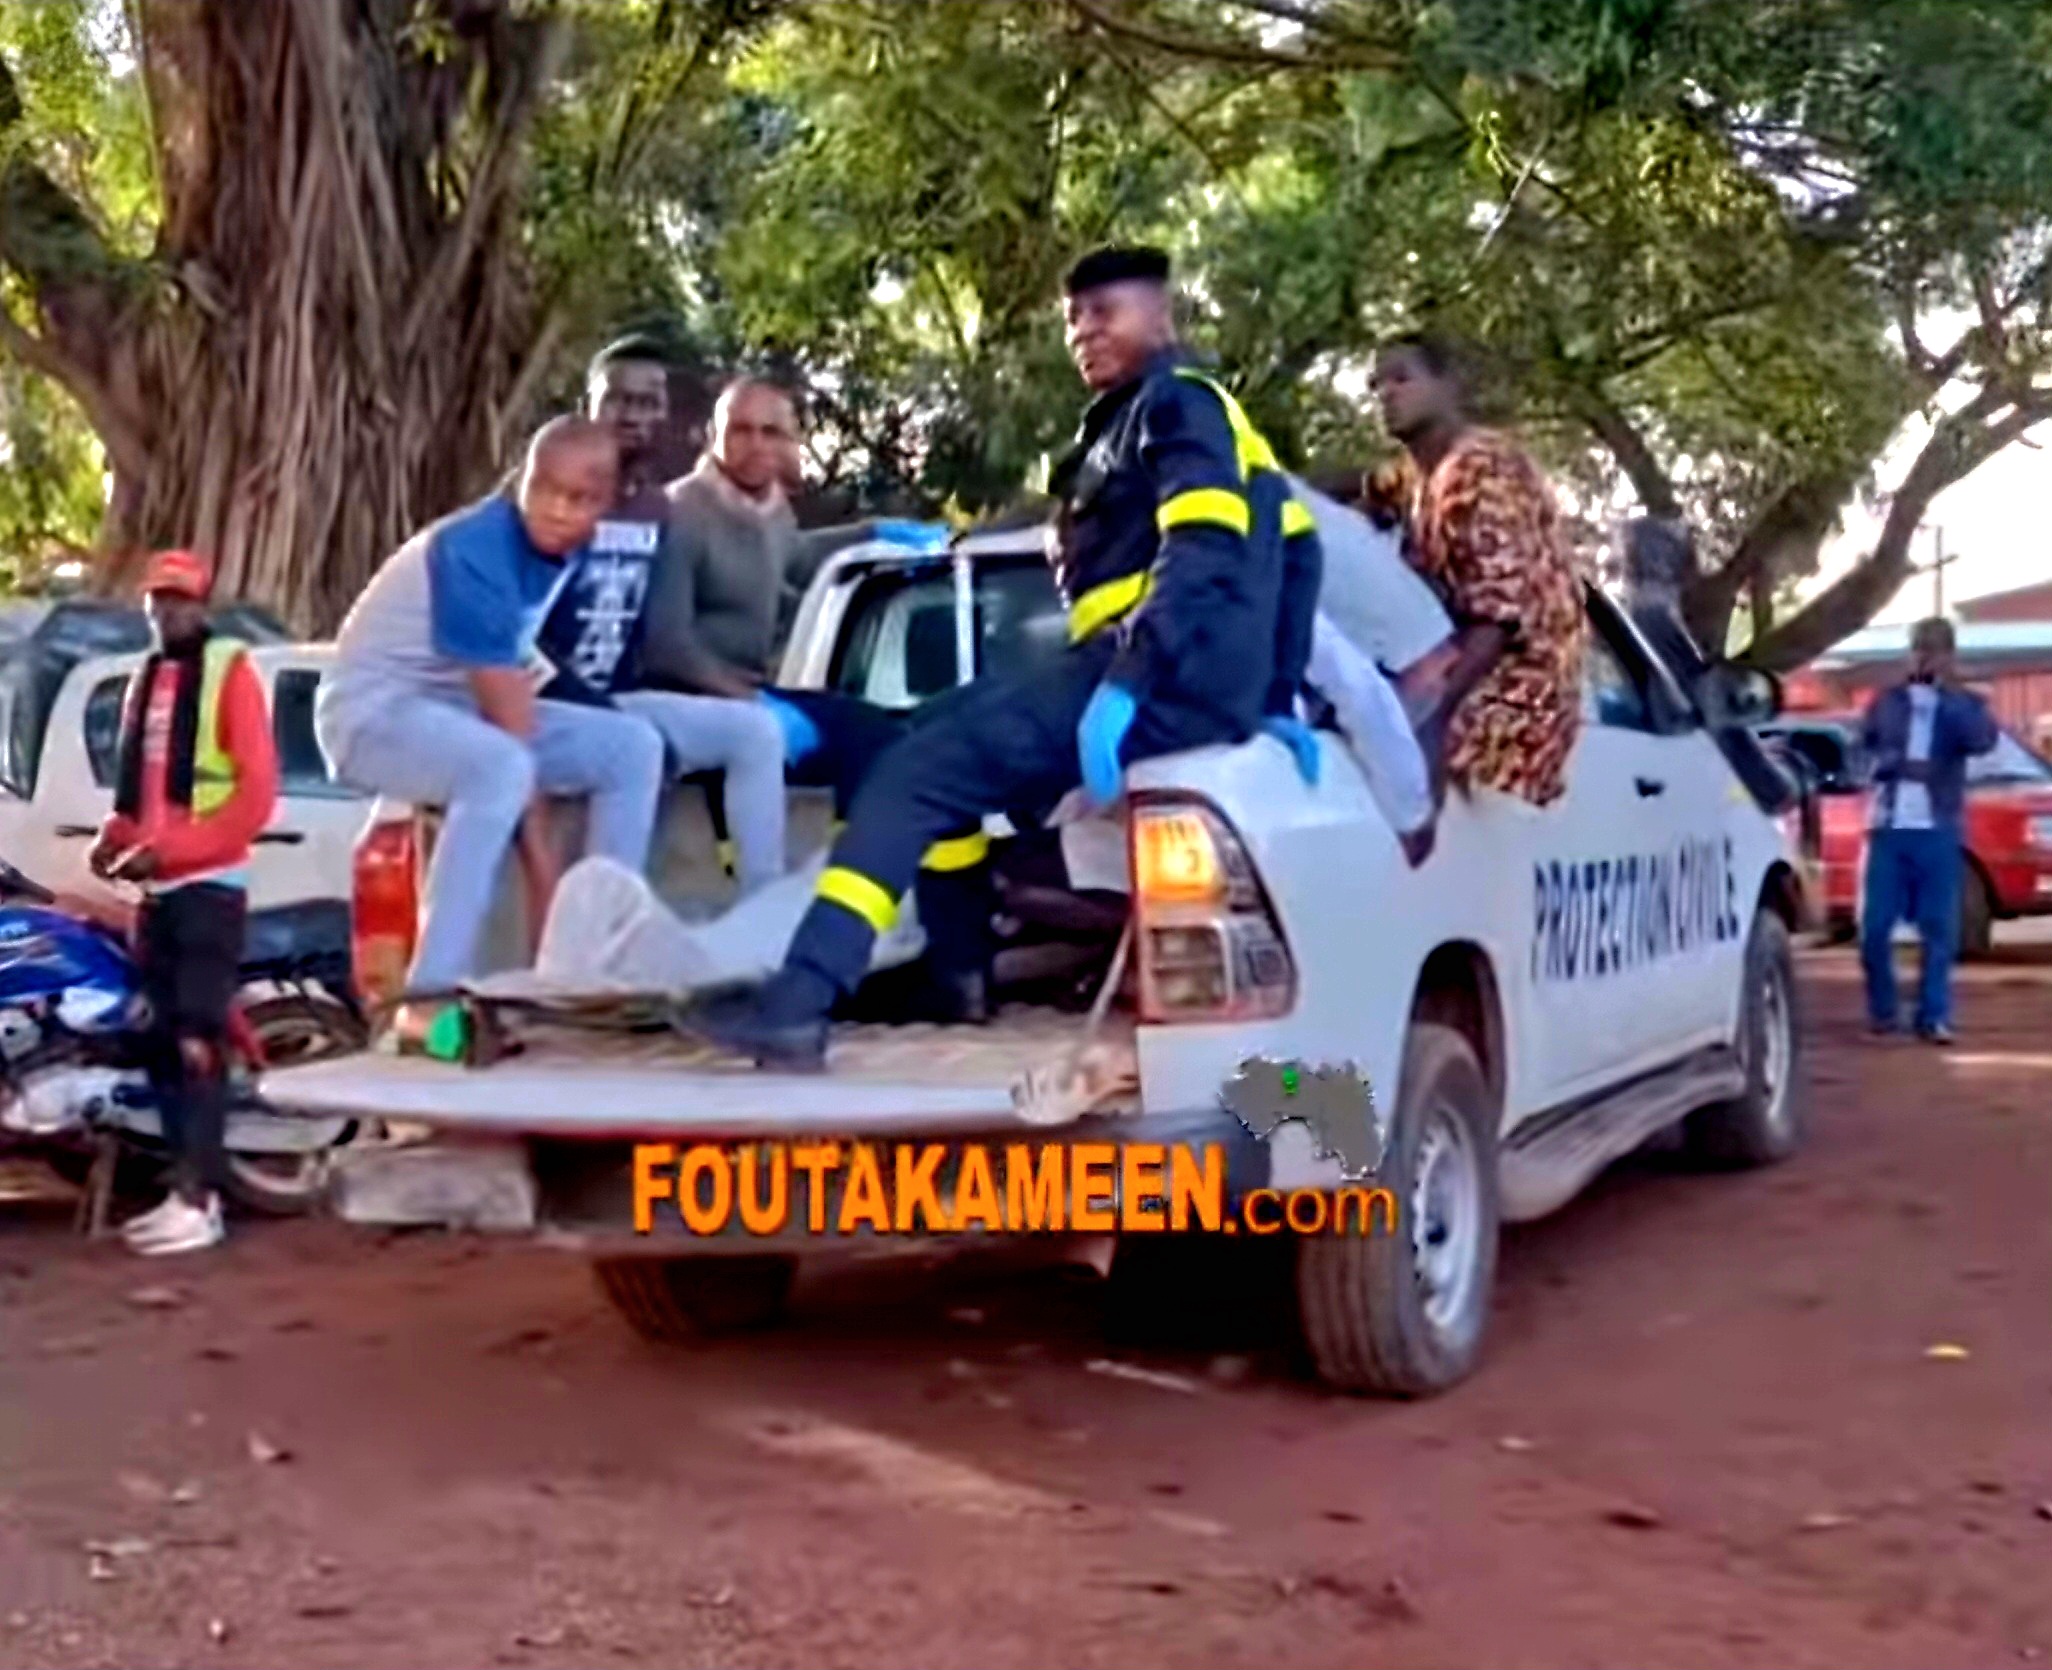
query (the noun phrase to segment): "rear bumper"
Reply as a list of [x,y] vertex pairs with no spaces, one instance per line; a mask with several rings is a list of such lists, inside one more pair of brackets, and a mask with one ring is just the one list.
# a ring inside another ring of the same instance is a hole
[[[751,1233],[736,1215],[718,1234],[695,1234],[667,1202],[654,1211],[647,1233],[634,1227],[634,1144],[620,1140],[463,1133],[410,1144],[359,1146],[338,1156],[331,1202],[344,1221],[375,1226],[424,1226],[537,1236],[564,1250],[607,1254],[708,1255],[845,1250],[886,1240],[972,1243],[993,1238],[985,1229],[939,1234],[922,1226],[884,1237],[866,1226],[843,1234],[836,1227],[843,1188],[829,1180],[815,1214],[806,1175],[792,1171],[784,1228],[769,1235]],[[1223,1150],[1228,1214],[1252,1191],[1270,1186],[1268,1148],[1223,1108],[1084,1121],[1052,1130],[985,1139],[985,1146],[1041,1148],[1053,1144],[1103,1143]],[[918,1136],[867,1139],[879,1147],[926,1145]],[[940,1193],[946,1201],[954,1178],[952,1161],[941,1169]],[[935,1137],[958,1155],[965,1139]],[[1050,1225],[1045,1233],[1073,1233],[1067,1225]]]

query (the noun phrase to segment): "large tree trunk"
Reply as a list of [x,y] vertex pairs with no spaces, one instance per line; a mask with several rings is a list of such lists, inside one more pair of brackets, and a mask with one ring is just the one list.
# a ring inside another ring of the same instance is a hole
[[[447,0],[430,11],[409,0],[137,0],[133,7],[159,155],[164,214],[157,258],[140,270],[109,257],[45,179],[41,218],[0,231],[0,256],[33,281],[42,365],[79,394],[108,447],[115,488],[103,538],[106,581],[118,583],[144,549],[188,544],[217,559],[223,592],[269,602],[305,632],[330,629],[376,563],[422,522],[454,506],[502,466],[552,332],[539,320],[520,257],[515,216],[523,140],[555,49],[555,23],[517,17],[499,0]],[[18,171],[6,207],[25,189]]]

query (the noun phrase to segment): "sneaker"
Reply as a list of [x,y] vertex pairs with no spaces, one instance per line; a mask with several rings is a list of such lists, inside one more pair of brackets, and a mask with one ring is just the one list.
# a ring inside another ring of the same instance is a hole
[[1939,1023],[1917,1027],[1917,1036],[1925,1042],[1939,1047],[1949,1047],[1955,1043],[1955,1033],[1949,1025]]
[[221,1243],[225,1237],[225,1226],[218,1196],[209,1193],[204,1205],[196,1205],[175,1194],[152,1218],[156,1219],[155,1227],[148,1235],[132,1234],[126,1238],[132,1250],[144,1256],[162,1256],[206,1249]]
[[162,1233],[172,1224],[176,1222],[185,1203],[174,1191],[156,1206],[129,1219],[120,1226],[120,1232],[129,1242],[147,1241]]
[[1898,1022],[1891,1020],[1869,1020],[1867,1028],[1870,1036],[1877,1038],[1894,1038],[1901,1035],[1901,1028]]

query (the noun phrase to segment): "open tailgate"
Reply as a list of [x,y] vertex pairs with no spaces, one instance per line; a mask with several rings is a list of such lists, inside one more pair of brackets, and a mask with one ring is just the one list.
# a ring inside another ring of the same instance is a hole
[[[1085,1036],[1083,1018],[1045,1010],[1010,1011],[987,1027],[897,1026],[851,1027],[837,1033],[827,1073],[777,1074],[722,1062],[673,1036],[537,1035],[525,1052],[484,1068],[465,1068],[420,1057],[365,1053],[268,1074],[261,1088],[271,1103],[292,1111],[422,1123],[436,1128],[526,1136],[613,1139],[751,1138],[817,1134],[844,1137],[942,1136],[1033,1128],[1015,1106],[1013,1091],[1028,1073],[1062,1062]],[[1113,1027],[1100,1034],[1100,1044],[1130,1052],[1131,1028]],[[1119,1112],[1116,1101],[1092,1111]]]

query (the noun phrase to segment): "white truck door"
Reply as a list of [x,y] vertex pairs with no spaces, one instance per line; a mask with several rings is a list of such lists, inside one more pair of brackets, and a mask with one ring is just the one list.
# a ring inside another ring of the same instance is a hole
[[1530,869],[1531,933],[1525,970],[1531,1016],[1549,1104],[1556,1105],[1668,1063],[1713,1027],[1723,951],[1733,934],[1727,897],[1732,859],[1721,815],[1705,805],[1706,795],[1721,792],[1730,774],[1702,731],[1693,727],[1667,682],[1613,610],[1600,600],[1593,606],[1582,735],[1571,763],[1568,793],[1559,806],[1537,816]]

